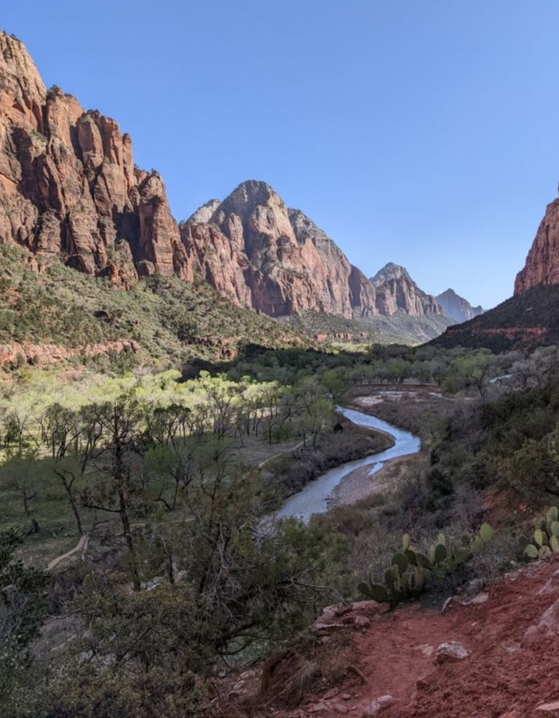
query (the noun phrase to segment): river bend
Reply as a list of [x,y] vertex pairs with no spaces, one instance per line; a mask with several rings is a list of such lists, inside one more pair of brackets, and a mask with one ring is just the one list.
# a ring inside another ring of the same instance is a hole
[[338,411],[354,424],[383,432],[391,436],[395,442],[393,446],[385,451],[343,464],[329,470],[314,480],[310,482],[300,491],[288,498],[280,509],[275,513],[275,518],[297,517],[307,522],[313,513],[325,513],[328,509],[328,501],[336,487],[346,475],[362,467],[370,467],[369,476],[380,470],[387,461],[419,452],[421,447],[420,439],[409,432],[399,429],[376,417],[356,410],[338,407]]

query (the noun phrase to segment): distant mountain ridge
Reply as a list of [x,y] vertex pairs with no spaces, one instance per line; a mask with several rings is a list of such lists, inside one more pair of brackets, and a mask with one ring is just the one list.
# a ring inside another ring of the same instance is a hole
[[458,324],[469,320],[485,312],[481,306],[473,307],[467,300],[460,296],[453,290],[449,288],[435,297],[438,302],[447,316]]
[[389,262],[369,280],[377,291],[377,305],[382,315],[392,315],[399,311],[410,316],[443,315],[443,310],[435,298],[421,290],[412,279],[405,267]]
[[135,166],[130,135],[122,132],[116,122],[96,111],[86,111],[75,98],[55,86],[47,90],[23,43],[0,31],[0,244],[17,245],[30,252],[30,265],[39,270],[55,258],[87,275],[108,278],[121,287],[131,286],[138,277],[173,276],[190,283],[202,276],[211,286],[239,306],[261,312],[278,319],[309,311],[350,320],[397,316],[434,318],[427,323],[429,336],[439,333],[449,323],[435,300],[420,290],[403,268],[380,281],[371,282],[359,269],[351,264],[339,246],[300,210],[290,209],[267,183],[251,180],[242,183],[224,201],[212,199],[179,226],[172,215],[161,176],[155,171],[146,172]]

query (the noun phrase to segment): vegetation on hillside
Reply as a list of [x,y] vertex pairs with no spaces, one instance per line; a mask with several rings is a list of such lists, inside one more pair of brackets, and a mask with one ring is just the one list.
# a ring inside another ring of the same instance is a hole
[[[252,344],[232,361],[160,372],[137,370],[103,375],[88,369],[63,370],[15,368],[2,386],[0,398],[0,491],[2,520],[9,533],[3,555],[0,617],[20,606],[30,606],[16,621],[24,636],[16,641],[0,627],[0,640],[10,641],[10,667],[0,666],[9,689],[1,695],[3,713],[16,718],[92,717],[102,715],[151,717],[163,709],[170,718],[203,713],[215,675],[287,644],[328,603],[358,598],[357,584],[367,575],[382,582],[405,533],[411,535],[409,546],[426,547],[443,531],[450,558],[430,569],[427,600],[447,595],[475,576],[492,577],[524,558],[523,534],[531,535],[529,520],[559,495],[558,465],[559,355],[555,347],[496,355],[489,351],[370,345],[360,352],[320,352],[299,347],[272,349]],[[279,521],[271,531],[262,520],[283,498],[332,464],[378,450],[386,441],[352,429],[335,414],[335,405],[375,392],[375,413],[422,436],[424,449],[419,458],[391,467],[394,485],[353,505],[339,506],[305,524],[292,519]],[[67,559],[46,576],[41,570],[54,557],[72,550],[83,532],[91,539],[84,561]],[[476,534],[488,518],[496,532],[481,552],[473,549]],[[468,560],[451,567],[464,533],[470,537]],[[504,518],[493,513],[487,498],[490,489],[507,508]],[[397,586],[397,597],[416,598],[415,585]],[[159,291],[172,294],[175,285],[159,279]],[[15,604],[9,604],[13,585],[22,595]],[[413,570],[400,564],[398,581]],[[156,296],[154,287],[136,291]],[[45,611],[55,620],[44,624]]]
[[523,293],[512,297],[496,307],[469,321],[449,328],[446,332],[431,343],[446,350],[461,346],[473,349],[485,347],[495,352],[504,352],[514,350],[532,351],[541,346],[556,345],[559,341],[559,285],[549,286],[540,285]]
[[[254,440],[268,447],[271,456],[293,435],[312,450],[336,421],[331,397],[315,377],[307,376],[289,388],[274,382],[233,381],[203,372],[197,379],[181,383],[178,372],[92,381],[51,393],[38,393],[57,380],[45,373],[40,378],[30,371],[3,399],[1,429],[4,460],[0,473],[4,517],[19,535],[27,534],[22,556],[40,563],[46,559],[40,548],[54,532],[77,536],[86,531],[95,539],[96,563],[54,582],[47,597],[62,620],[71,614],[74,639],[67,648],[54,641],[60,660],[53,666],[41,657],[54,648],[41,640],[36,647],[36,682],[32,689],[27,672],[14,676],[19,681],[4,703],[10,715],[126,715],[151,716],[164,704],[168,715],[182,716],[194,710],[205,689],[197,683],[240,656],[244,658],[300,629],[311,619],[325,592],[333,596],[344,550],[344,542],[316,527],[308,529],[296,521],[285,521],[272,532],[261,529],[261,519],[273,503],[272,491],[263,485],[260,471],[250,460]],[[20,651],[23,663],[31,658],[24,645]]]
[[413,346],[426,342],[441,334],[449,324],[449,320],[445,317],[438,315],[410,316],[402,312],[389,316],[377,316],[359,319],[349,319],[308,311],[283,319],[283,322],[297,331],[312,337],[318,337],[327,344],[338,342],[360,344],[402,344]]
[[270,347],[291,344],[304,344],[304,340],[268,317],[238,307],[212,290],[206,282],[200,281],[191,284],[172,277],[155,276],[144,280],[132,280],[126,289],[113,284],[108,278],[92,278],[67,267],[54,260],[38,274],[26,264],[30,257],[18,247],[4,246],[0,248],[0,344],[13,342],[42,344],[46,343],[77,350],[92,344],[107,344],[121,340],[135,341],[140,351],[120,356],[109,348],[105,354],[87,359],[78,352],[76,360],[98,367],[114,368],[121,371],[138,365],[161,366],[177,366],[191,358],[220,359],[232,357],[245,342],[254,341]]

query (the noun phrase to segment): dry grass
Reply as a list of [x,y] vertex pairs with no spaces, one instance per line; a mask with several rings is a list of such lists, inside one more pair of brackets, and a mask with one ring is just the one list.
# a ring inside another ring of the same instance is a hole
[[235,448],[233,453],[237,459],[250,466],[258,466],[275,458],[294,450],[301,443],[301,439],[297,437],[289,440],[278,443],[274,442],[270,445],[269,443],[264,441],[262,436],[251,435],[250,437],[245,437],[242,444]]
[[372,388],[356,387],[350,393],[350,398],[353,404],[360,410],[372,413],[379,418],[405,430],[412,432],[418,436],[425,442],[431,441],[433,434],[440,422],[451,415],[465,399],[436,395],[440,393],[436,386],[428,386],[400,385],[396,387],[382,385]]

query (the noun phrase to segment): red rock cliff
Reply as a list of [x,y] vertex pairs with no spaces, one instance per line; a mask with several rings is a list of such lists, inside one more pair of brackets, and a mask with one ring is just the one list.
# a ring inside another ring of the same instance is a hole
[[537,233],[527,257],[525,266],[516,277],[514,294],[520,294],[537,285],[552,285],[559,284],[559,198],[547,205],[545,215],[538,229]]
[[155,272],[178,275],[186,279],[190,275],[177,224],[171,215],[163,182],[156,172],[149,174],[135,169],[130,136],[121,132],[116,122],[95,111],[84,111],[75,98],[55,88],[47,91],[23,43],[0,32],[0,243],[17,243],[34,252],[39,262],[42,255],[60,255],[66,263],[89,274],[116,274],[123,261],[136,273],[146,275]]
[[370,279],[371,284],[376,288],[377,296],[377,306],[381,314],[389,316],[400,312],[409,316],[444,315],[443,309],[434,297],[423,292],[412,279],[404,267],[389,262],[375,276]]
[[375,305],[375,289],[358,269],[351,265],[343,253],[332,240],[299,210],[288,209],[277,193],[264,182],[248,181],[243,183],[222,203],[214,200],[201,207],[180,229],[188,255],[202,275],[218,290],[240,304],[277,317],[310,310],[352,318],[379,314]]
[[333,241],[299,210],[288,209],[277,193],[263,182],[248,181],[240,185],[225,201],[213,200],[202,207],[179,229],[170,211],[163,182],[157,172],[147,173],[135,168],[130,135],[122,134],[117,123],[95,111],[85,111],[75,98],[54,87],[47,91],[23,43],[0,32],[0,244],[16,243],[33,252],[40,267],[43,258],[50,255],[87,274],[124,279],[129,275],[174,274],[189,281],[197,270],[212,286],[238,304],[277,317],[310,310],[352,319],[402,311],[410,315],[438,313],[438,305],[429,303],[410,280],[374,285],[346,257]]

